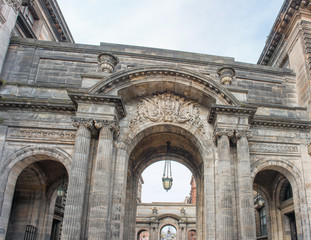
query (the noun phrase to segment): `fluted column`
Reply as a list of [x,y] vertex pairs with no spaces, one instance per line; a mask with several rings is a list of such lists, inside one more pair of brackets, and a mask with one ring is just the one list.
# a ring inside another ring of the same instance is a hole
[[77,119],[73,119],[73,125],[78,128],[77,132],[72,163],[69,179],[66,202],[62,233],[62,240],[75,240],[80,239],[81,227],[82,227],[81,222],[83,209],[85,189],[86,183],[88,164],[90,148],[91,136],[91,131],[90,129],[93,125],[93,121],[88,119]]
[[99,136],[98,145],[94,169],[93,180],[93,185],[91,194],[90,205],[90,220],[88,234],[88,240],[97,240],[108,239],[108,231],[107,226],[109,219],[109,209],[110,189],[113,151],[113,138],[114,134],[118,134],[119,129],[116,122],[108,121],[95,121],[95,126],[99,131]]
[[232,178],[231,169],[230,150],[230,146],[229,137],[232,137],[234,133],[233,130],[221,129],[215,129],[215,136],[217,137],[218,151],[218,155],[217,180],[218,189],[217,194],[217,209],[216,211],[218,220],[217,229],[217,240],[229,240],[233,239],[233,217],[232,200],[233,196],[232,189]]
[[256,239],[256,228],[254,208],[253,191],[252,180],[250,170],[250,165],[249,146],[247,137],[250,137],[250,132],[246,130],[236,130],[237,146],[237,166],[238,184],[239,204],[240,226],[240,240],[252,240]]

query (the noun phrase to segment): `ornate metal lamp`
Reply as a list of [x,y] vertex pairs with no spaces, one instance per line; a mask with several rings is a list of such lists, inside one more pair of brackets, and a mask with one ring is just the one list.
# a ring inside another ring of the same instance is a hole
[[[162,180],[163,188],[167,191],[171,189],[173,181],[171,167],[171,161],[169,160],[165,160],[164,170]],[[167,143],[167,150],[166,155],[167,153],[167,158],[169,159],[170,146],[170,142],[168,140]]]

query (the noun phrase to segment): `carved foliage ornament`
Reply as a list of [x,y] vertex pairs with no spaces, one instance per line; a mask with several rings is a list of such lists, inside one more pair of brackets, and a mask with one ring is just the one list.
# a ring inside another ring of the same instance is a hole
[[139,101],[137,105],[137,111],[130,123],[130,128],[132,129],[136,127],[140,122],[150,121],[155,122],[162,122],[185,123],[189,123],[193,125],[199,129],[203,133],[205,133],[204,126],[199,116],[199,108],[195,102],[187,100],[181,97],[168,93],[163,94],[157,94],[150,98],[145,98]]

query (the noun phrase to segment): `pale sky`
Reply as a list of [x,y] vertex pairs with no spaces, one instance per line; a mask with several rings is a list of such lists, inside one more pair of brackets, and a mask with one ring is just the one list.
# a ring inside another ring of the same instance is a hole
[[[86,1],[57,0],[76,43],[98,45],[102,42],[160,48],[193,52],[223,56],[234,57],[236,61],[256,63],[264,46],[267,37],[284,0],[171,0],[133,0],[129,1],[123,0],[90,0]],[[174,180],[172,190],[166,192],[162,187],[161,179],[164,163],[160,162],[150,166],[143,174],[145,181],[143,188],[143,202],[162,201],[183,201],[185,196],[189,195],[191,174],[189,170],[173,165],[173,176]]]
[[223,56],[233,57],[238,61],[256,63],[264,46],[267,37],[284,0],[175,0],[133,0],[129,1],[123,0],[102,1],[98,0],[75,0],[58,0],[59,4],[76,43],[98,45],[102,42],[125,44],[186,51],[202,53]]

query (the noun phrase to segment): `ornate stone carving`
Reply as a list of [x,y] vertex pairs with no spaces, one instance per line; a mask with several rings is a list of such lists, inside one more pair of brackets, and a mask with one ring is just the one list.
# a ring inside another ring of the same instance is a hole
[[298,145],[288,144],[267,143],[250,143],[249,148],[250,148],[250,152],[270,153],[299,153],[299,149]]
[[253,134],[252,133],[250,130],[236,130],[235,133],[235,135],[237,139],[241,137],[245,137],[249,139],[251,138]]
[[114,71],[114,67],[116,66],[119,61],[117,57],[113,56],[112,54],[106,53],[101,53],[98,57],[98,62],[102,71],[104,72],[108,72],[110,73]]
[[119,124],[115,121],[103,120],[95,120],[94,123],[95,128],[99,130],[104,127],[108,127],[110,131],[112,131],[115,136],[119,136],[120,130]]
[[232,138],[234,135],[235,131],[232,129],[227,129],[217,128],[214,130],[214,134],[213,136],[215,141],[218,137],[225,135],[226,135],[230,138]]
[[137,111],[134,117],[130,123],[130,128],[133,129],[141,122],[147,121],[158,122],[188,123],[195,126],[203,133],[205,133],[204,126],[199,116],[199,109],[196,103],[192,101],[187,100],[181,97],[168,93],[161,94],[155,95],[151,98],[145,98],[139,101],[137,105]]
[[73,142],[75,139],[76,133],[73,131],[62,130],[44,129],[23,128],[9,128],[7,139],[28,139],[32,141],[56,142]]
[[21,4],[19,0],[8,0],[6,1],[8,5],[12,7],[17,14],[18,10],[19,12],[21,8]]
[[88,128],[92,128],[93,127],[94,121],[92,119],[76,118],[72,118],[72,125],[75,127],[80,127],[78,126],[83,125]]
[[235,70],[233,68],[225,66],[226,67],[219,68],[217,72],[220,77],[221,84],[228,85],[232,84],[233,77],[235,76]]

